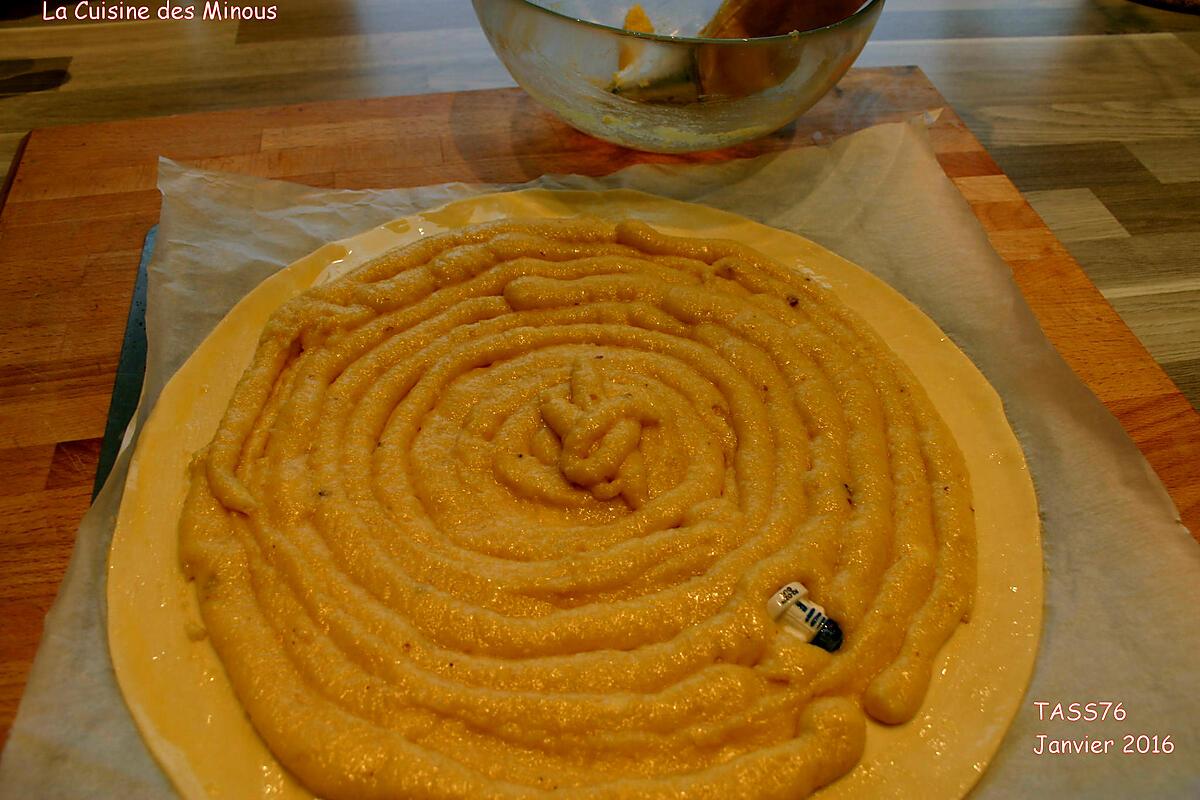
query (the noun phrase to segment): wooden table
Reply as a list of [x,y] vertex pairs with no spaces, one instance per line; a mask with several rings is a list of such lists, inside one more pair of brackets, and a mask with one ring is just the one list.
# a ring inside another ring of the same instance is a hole
[[[707,162],[811,144],[814,131],[835,135],[947,105],[939,93],[916,68],[853,69],[830,95],[794,126],[756,143],[717,153],[683,157],[640,154],[598,142],[563,125],[518,90],[496,90],[297,105],[34,130],[26,144],[0,216],[0,464],[0,741],[5,741],[40,636],[43,617],[54,597],[71,549],[76,527],[87,506],[143,237],[158,218],[160,199],[154,185],[159,154],[199,166],[335,187],[402,187],[450,181],[519,183],[551,171],[601,175],[637,162]],[[1051,341],[1130,433],[1168,488],[1191,530],[1200,530],[1200,418],[958,117],[947,108],[930,131],[938,160],[972,207],[1013,274]]]

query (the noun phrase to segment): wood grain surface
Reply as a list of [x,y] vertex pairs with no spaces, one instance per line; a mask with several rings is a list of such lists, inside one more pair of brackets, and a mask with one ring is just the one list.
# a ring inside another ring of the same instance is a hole
[[[1188,398],[1200,409],[1200,126],[1200,15],[1175,13],[1118,0],[888,0],[859,66],[914,64],[922,68],[1022,192],[1039,192],[1033,206]],[[0,20],[0,165],[9,164],[27,130],[53,125],[266,105],[512,86],[511,78],[492,53],[466,0],[286,0],[272,23],[225,21],[67,24],[40,20],[40,0],[3,0],[0,17],[29,17]],[[168,0],[148,0],[156,8]]]

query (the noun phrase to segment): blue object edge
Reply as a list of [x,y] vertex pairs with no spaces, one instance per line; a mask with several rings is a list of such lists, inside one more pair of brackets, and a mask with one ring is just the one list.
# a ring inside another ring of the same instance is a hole
[[147,269],[153,250],[158,228],[157,224],[150,228],[144,240],[111,397],[92,493],[93,501],[110,473],[122,443],[125,431],[137,408],[144,379],[147,347],[145,320],[147,289]]

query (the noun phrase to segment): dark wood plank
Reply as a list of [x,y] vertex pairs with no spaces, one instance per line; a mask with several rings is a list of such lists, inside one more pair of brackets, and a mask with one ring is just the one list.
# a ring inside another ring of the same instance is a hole
[[[1021,191],[1078,188],[1096,188],[1153,182],[1155,178],[1135,156],[1120,142],[1095,142],[1070,144],[1015,147],[993,147],[988,150]],[[1104,169],[1097,169],[1097,164],[1102,164]]]
[[101,446],[102,438],[89,439],[58,443],[54,449],[53,456],[45,484],[46,490],[52,490],[84,486],[91,487],[95,476]]
[[1131,234],[1200,233],[1200,181],[1194,182],[1163,184],[1153,179],[1146,182],[1097,187],[1094,191],[1112,213]]

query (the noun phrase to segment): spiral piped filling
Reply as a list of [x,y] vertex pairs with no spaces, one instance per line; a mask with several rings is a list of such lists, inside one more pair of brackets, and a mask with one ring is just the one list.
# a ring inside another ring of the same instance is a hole
[[[891,725],[911,719],[923,701],[936,653],[970,609],[975,583],[974,522],[966,470],[958,448],[914,377],[873,331],[816,281],[737,243],[666,236],[643,223],[577,219],[534,223],[500,222],[429,237],[299,296],[275,311],[210,446],[196,458],[180,532],[183,568],[195,585],[208,635],[251,721],[275,756],[311,790],[326,797],[798,798],[847,773],[862,755],[866,714]],[[766,611],[767,598],[789,581],[801,581],[845,633],[842,648],[832,654],[783,632]]]

